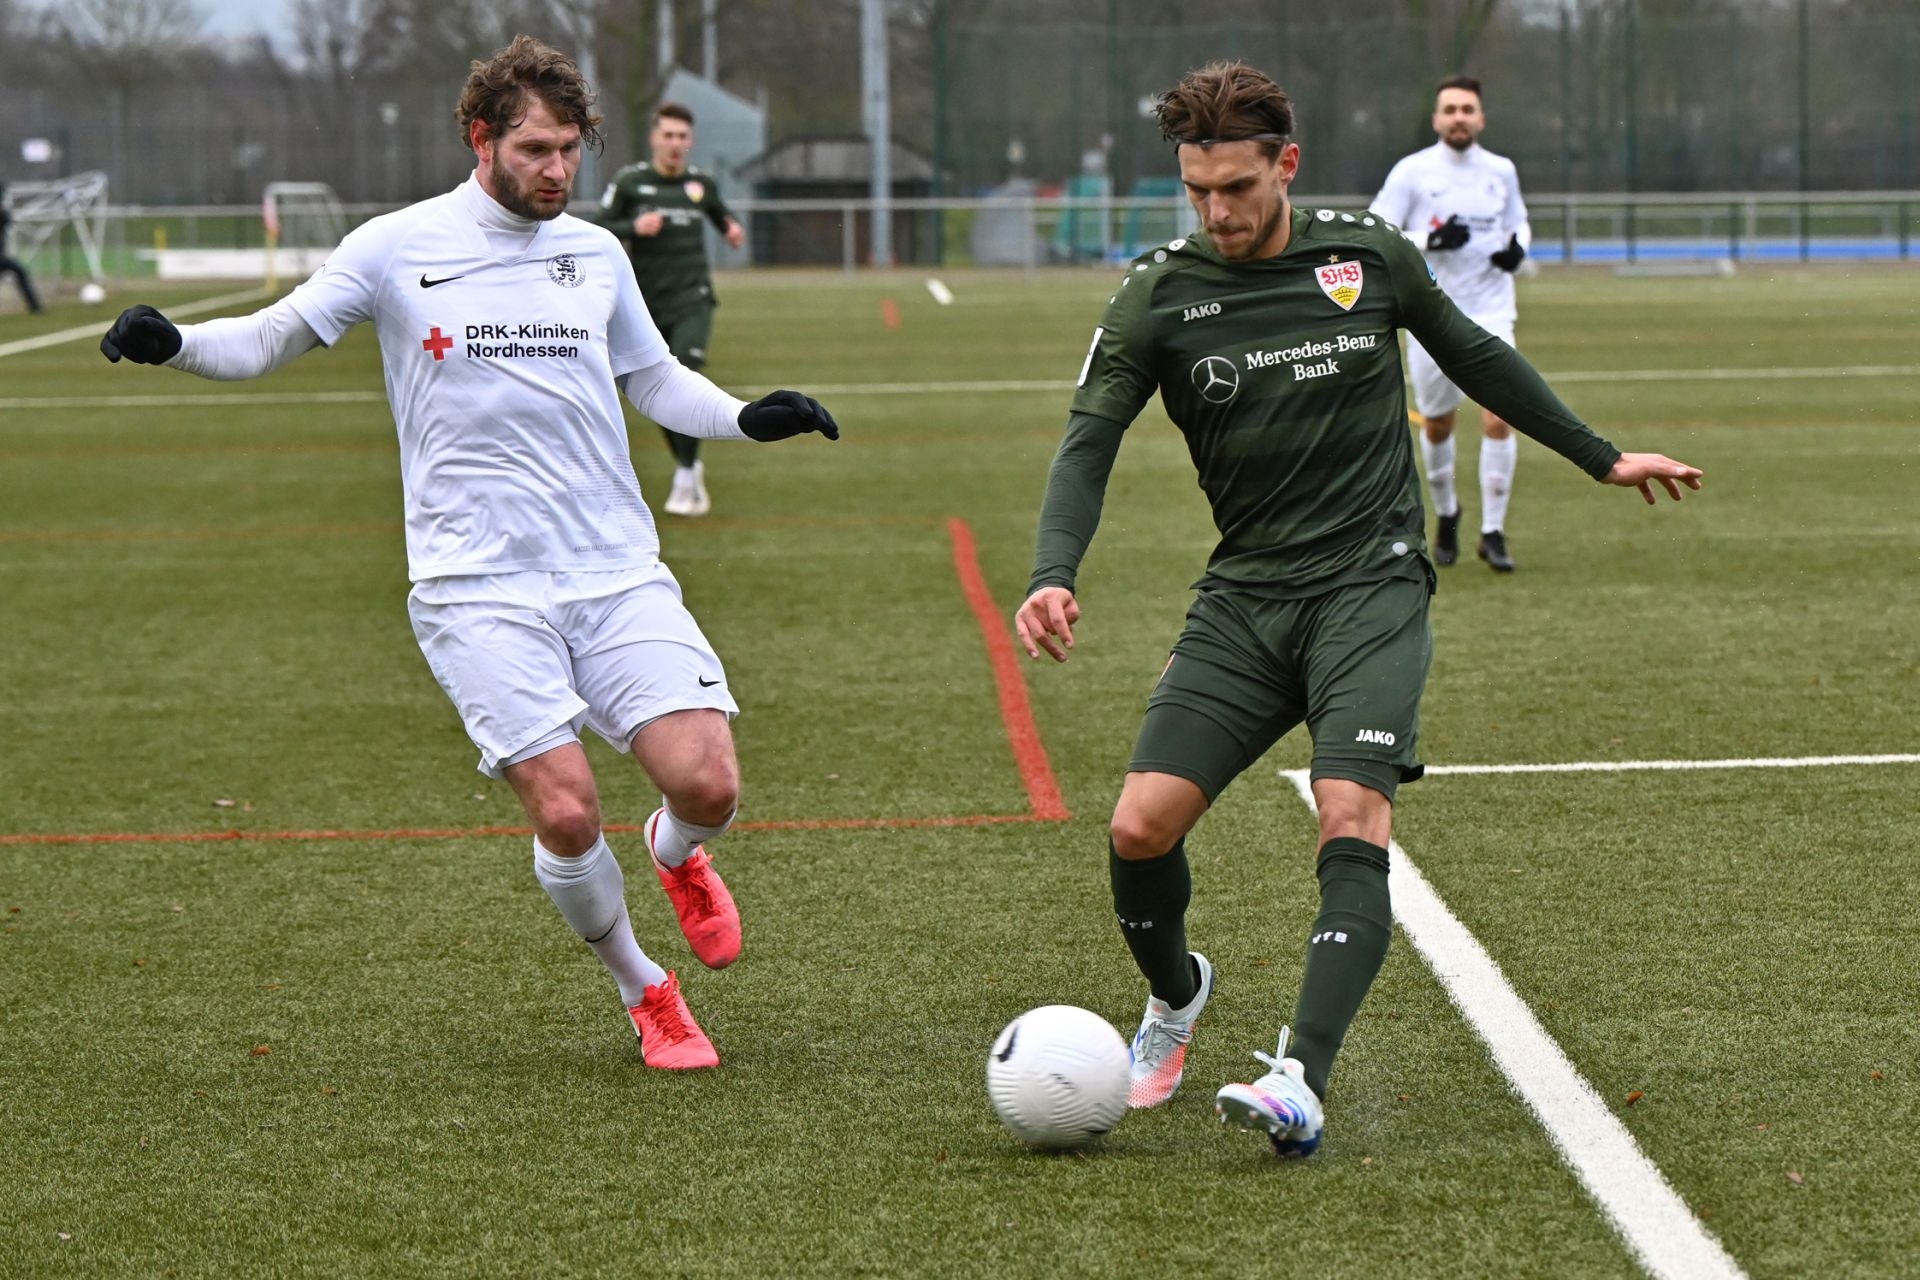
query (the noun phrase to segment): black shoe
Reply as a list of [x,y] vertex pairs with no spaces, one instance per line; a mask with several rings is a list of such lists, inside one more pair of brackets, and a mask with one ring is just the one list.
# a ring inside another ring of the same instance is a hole
[[1499,531],[1482,533],[1478,544],[1477,553],[1480,559],[1486,562],[1493,571],[1504,573],[1513,572],[1516,566],[1506,546],[1503,533]]
[[1458,531],[1462,513],[1457,510],[1453,515],[1438,516],[1434,549],[1434,560],[1437,565],[1446,566],[1456,563],[1459,550]]

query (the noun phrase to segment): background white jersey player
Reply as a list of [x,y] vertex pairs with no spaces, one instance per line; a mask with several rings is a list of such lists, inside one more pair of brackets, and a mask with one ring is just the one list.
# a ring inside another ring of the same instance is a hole
[[[1402,229],[1424,251],[1438,283],[1468,317],[1512,346],[1517,315],[1513,277],[1531,244],[1531,230],[1514,163],[1477,145],[1486,123],[1479,80],[1457,75],[1439,85],[1432,124],[1440,141],[1397,162],[1370,208]],[[1454,423],[1463,394],[1440,370],[1416,339],[1407,337],[1408,361],[1418,411],[1424,420],[1422,452],[1437,523],[1433,557],[1441,566],[1456,562],[1461,511],[1455,484]],[[1503,531],[1515,470],[1517,440],[1507,422],[1483,409],[1483,439],[1480,456],[1481,530],[1477,554],[1498,572],[1515,568]]]
[[741,949],[738,911],[703,847],[731,825],[740,787],[724,670],[658,556],[658,539],[629,457],[620,391],[650,418],[686,435],[776,440],[815,430],[837,440],[838,426],[815,400],[783,390],[746,405],[674,360],[645,306],[622,248],[608,231],[564,213],[585,145],[600,145],[594,96],[572,60],[525,35],[484,63],[475,62],[455,115],[478,164],[456,190],[371,221],[350,233],[317,274],[284,299],[248,317],[177,327],[149,305],[127,309],[101,342],[104,355],[228,380],[262,375],[367,320],[378,338],[401,449],[413,629],[432,671],[457,707],[487,774],[511,783],[535,827],[534,873],[564,917],[613,973],[649,1067],[717,1066],[719,1056],[688,1010],[676,977],[640,950],[628,921],[622,871],[602,832],[597,786],[577,734],[584,724],[636,759],[664,795],[644,830],[652,862],[696,955],[711,968],[731,964]]

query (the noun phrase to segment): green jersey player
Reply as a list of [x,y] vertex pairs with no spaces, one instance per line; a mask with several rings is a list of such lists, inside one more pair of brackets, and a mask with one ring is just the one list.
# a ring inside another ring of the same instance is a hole
[[1308,1155],[1318,1146],[1331,1063],[1384,957],[1391,932],[1387,850],[1396,785],[1417,778],[1418,709],[1432,650],[1427,608],[1434,581],[1407,418],[1398,330],[1410,331],[1466,393],[1602,482],[1638,488],[1650,503],[1655,480],[1677,500],[1702,472],[1657,454],[1624,454],[1586,428],[1514,349],[1469,321],[1438,287],[1419,252],[1382,217],[1293,207],[1287,193],[1300,161],[1289,98],[1271,79],[1240,63],[1212,63],[1160,98],[1157,115],[1203,229],[1134,261],[1094,334],[1044,500],[1030,594],[1014,620],[1027,653],[1064,660],[1079,616],[1074,575],[1098,523],[1107,477],[1128,425],[1156,392],[1185,439],[1220,535],[1171,658],[1152,696],[1110,825],[1110,879],[1124,938],[1151,991],[1133,1046],[1132,1106],[1158,1106],[1178,1088],[1193,1027],[1214,986],[1212,964],[1187,947],[1184,918],[1191,890],[1183,839],[1229,782],[1302,721],[1314,740],[1311,782],[1319,817],[1320,912],[1312,930],[1295,1016],[1261,1078],[1218,1091],[1219,1114],[1265,1132],[1279,1154]]
[[[715,305],[702,224],[711,223],[736,250],[744,243],[744,230],[725,205],[713,177],[688,162],[694,139],[694,117],[689,107],[669,101],[655,110],[649,140],[651,160],[621,169],[603,193],[599,222],[619,237],[628,254],[648,310],[678,361],[697,372],[705,367]],[[677,464],[673,484],[663,508],[668,514],[687,516],[707,515],[711,505],[699,456],[699,439],[662,429]]]

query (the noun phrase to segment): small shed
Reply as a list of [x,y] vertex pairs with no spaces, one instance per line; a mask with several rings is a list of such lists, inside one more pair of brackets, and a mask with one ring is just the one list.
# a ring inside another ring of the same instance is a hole
[[[772,148],[735,170],[740,181],[751,184],[756,200],[798,200],[841,203],[843,207],[761,211],[752,224],[753,261],[762,265],[844,265],[850,253],[856,264],[870,260],[871,217],[866,209],[844,207],[865,205],[871,198],[872,146],[863,136],[816,136],[793,139]],[[897,210],[893,214],[893,242],[896,261],[904,263],[937,261],[938,220],[923,211]],[[891,146],[891,195],[896,199],[926,198],[932,193],[935,171],[928,157],[895,141]]]

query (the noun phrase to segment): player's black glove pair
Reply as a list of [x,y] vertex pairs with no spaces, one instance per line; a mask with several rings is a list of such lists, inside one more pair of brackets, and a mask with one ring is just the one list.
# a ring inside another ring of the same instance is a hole
[[1527,254],[1516,234],[1511,237],[1507,247],[1490,255],[1490,262],[1501,270],[1510,273],[1515,272]]
[[839,428],[834,419],[818,401],[791,390],[778,390],[745,406],[739,414],[738,425],[745,434],[756,441],[770,442],[816,430],[831,441],[839,439]]
[[[742,408],[738,422],[744,433],[759,442],[773,441],[816,430],[830,440],[838,440],[840,428],[829,413],[818,401],[789,390],[778,390]],[[124,311],[101,341],[101,350],[111,363],[124,358],[138,364],[161,365],[172,359],[182,347],[181,333],[160,311],[142,303]]]
[[[1430,251],[1449,251],[1459,249],[1469,241],[1472,230],[1456,215],[1449,216],[1445,223],[1429,232],[1425,247]],[[1489,255],[1490,262],[1500,270],[1510,273],[1515,272],[1527,254],[1516,234],[1511,237],[1506,247]]]
[[101,351],[110,362],[118,363],[123,357],[136,364],[161,365],[172,359],[181,349],[182,339],[177,327],[155,308],[140,303],[123,311],[100,342]]

